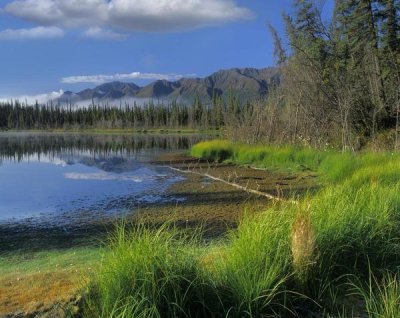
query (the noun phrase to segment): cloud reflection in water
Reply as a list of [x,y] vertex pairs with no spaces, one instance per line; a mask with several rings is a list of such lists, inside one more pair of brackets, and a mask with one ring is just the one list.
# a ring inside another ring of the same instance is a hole
[[69,173],[65,173],[64,176],[66,179],[79,180],[98,180],[103,181],[108,180],[129,181],[138,182],[136,183],[143,182],[144,178],[142,177],[127,175],[117,175],[104,172],[86,173],[71,172]]

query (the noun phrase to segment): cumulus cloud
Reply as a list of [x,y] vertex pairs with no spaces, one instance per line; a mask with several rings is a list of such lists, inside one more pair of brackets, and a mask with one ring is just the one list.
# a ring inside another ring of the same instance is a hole
[[49,39],[60,38],[64,36],[64,31],[56,26],[45,27],[39,26],[41,27],[36,27],[28,29],[22,28],[24,29],[7,29],[0,32],[0,39],[7,40],[24,40],[28,39],[30,40],[45,39]]
[[79,180],[93,180],[106,181],[110,180],[125,181],[132,181],[138,183],[142,182],[143,180],[144,179],[137,176],[123,175],[119,175],[103,172],[87,173],[71,172],[69,173],[65,173],[64,176],[66,179]]
[[151,31],[167,31],[182,30],[221,24],[229,22],[251,18],[252,14],[249,9],[237,6],[234,1],[230,0],[138,0],[134,1],[128,0],[114,0],[110,2],[109,11],[109,19],[111,24],[128,30]]
[[15,0],[4,6],[4,11],[9,14],[34,22],[41,25],[49,25],[65,27],[75,27],[86,26],[101,23],[106,20],[108,9],[108,1],[104,0]]
[[100,40],[102,39],[109,40],[123,40],[127,38],[129,36],[126,34],[120,33],[109,30],[105,30],[101,28],[97,27],[92,27],[88,29],[83,33],[83,37],[88,38]]
[[183,77],[192,77],[196,75],[194,74],[185,75],[173,74],[141,73],[140,72],[134,72],[130,73],[123,74],[103,75],[85,75],[65,77],[61,79],[61,82],[66,84],[89,83],[99,84],[102,83],[116,81],[124,81],[136,79],[162,80],[177,80]]
[[237,5],[234,0],[15,0],[4,7],[4,11],[9,14],[41,25],[56,26],[66,28],[116,28],[132,32],[137,31],[164,32],[190,29],[226,23],[251,18],[254,14],[248,9]]
[[0,102],[8,102],[12,100],[17,100],[24,103],[27,102],[27,104],[33,104],[37,102],[40,104],[44,104],[52,100],[56,100],[58,98],[63,95],[64,91],[60,90],[61,91],[56,91],[48,93],[36,95],[23,95],[11,97],[6,97],[0,98]]

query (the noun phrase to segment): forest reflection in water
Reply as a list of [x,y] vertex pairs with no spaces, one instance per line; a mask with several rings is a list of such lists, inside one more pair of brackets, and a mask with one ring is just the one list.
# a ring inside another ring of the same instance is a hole
[[99,218],[117,216],[133,210],[138,206],[171,200],[179,200],[183,198],[172,198],[166,194],[166,188],[183,178],[169,169],[152,163],[153,159],[163,152],[184,151],[188,149],[195,143],[208,137],[203,135],[163,135],[135,134],[115,135],[44,133],[7,133],[0,133],[0,223],[20,222],[26,220],[38,226],[48,226],[52,224],[66,224],[74,222],[92,221]]
[[96,134],[50,133],[12,133],[0,133],[0,160],[16,161],[20,162],[35,155],[39,160],[41,156],[55,158],[61,155],[65,156],[83,152],[92,155],[103,157],[107,157],[115,155],[129,157],[146,153],[147,155],[156,154],[163,151],[186,150],[196,143],[208,137],[201,135],[181,135],[123,134],[119,135],[109,134],[100,135]]

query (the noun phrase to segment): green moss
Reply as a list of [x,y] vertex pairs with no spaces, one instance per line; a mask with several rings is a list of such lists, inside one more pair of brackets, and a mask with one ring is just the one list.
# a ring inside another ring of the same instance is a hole
[[72,248],[68,249],[52,250],[27,254],[25,253],[12,253],[8,255],[3,254],[0,258],[0,277],[17,273],[22,273],[27,275],[31,273],[59,270],[72,267],[77,268],[93,267],[99,260],[101,254],[99,248]]

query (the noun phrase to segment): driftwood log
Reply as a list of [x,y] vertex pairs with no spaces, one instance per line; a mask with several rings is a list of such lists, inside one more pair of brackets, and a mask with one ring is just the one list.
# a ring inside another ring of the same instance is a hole
[[177,168],[170,166],[167,167],[171,169],[171,170],[187,174],[194,174],[209,178],[215,181],[221,182],[223,183],[239,189],[246,192],[260,196],[262,196],[270,200],[277,202],[288,202],[294,204],[298,204],[298,201],[293,200],[289,200],[263,192],[257,190],[251,189],[246,186],[239,185],[239,184],[227,181],[221,178],[215,177],[207,173],[203,173],[191,170],[185,170]]

